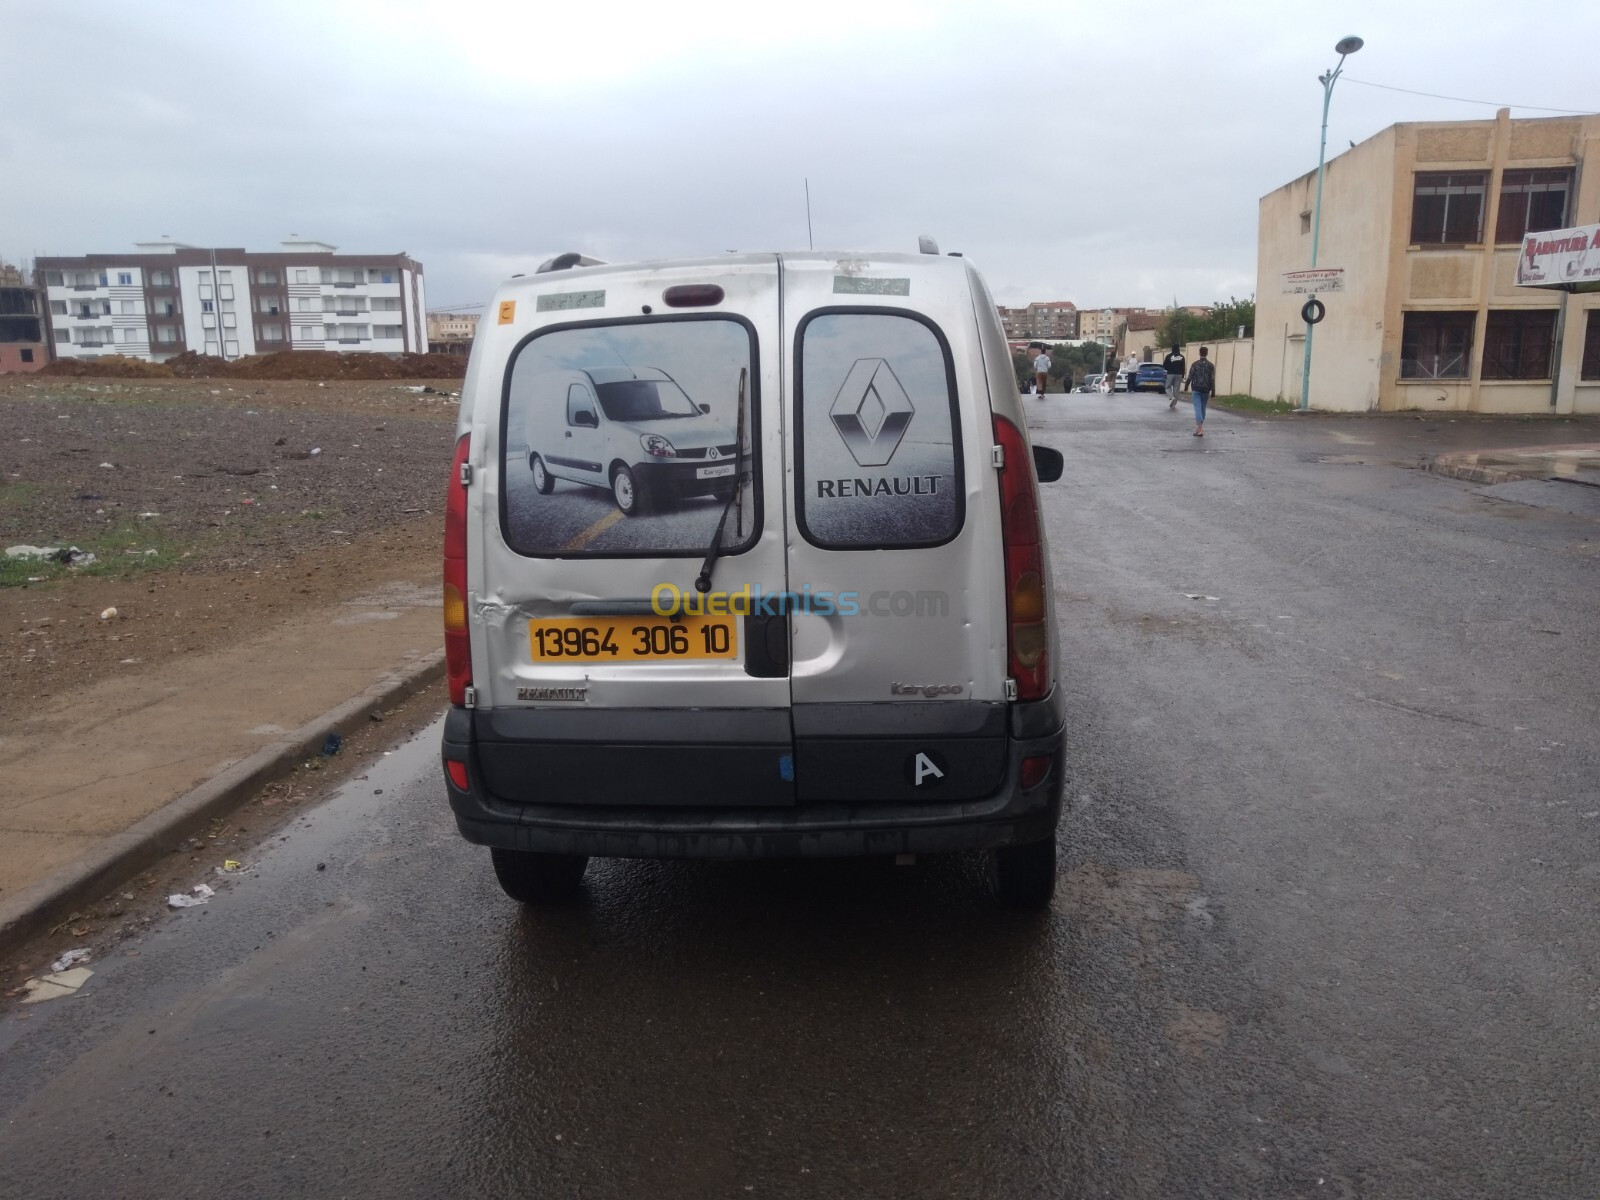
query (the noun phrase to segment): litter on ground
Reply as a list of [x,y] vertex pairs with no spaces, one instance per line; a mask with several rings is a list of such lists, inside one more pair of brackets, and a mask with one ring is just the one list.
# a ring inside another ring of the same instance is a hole
[[197,906],[205,904],[216,892],[207,884],[197,884],[192,888],[190,893],[177,893],[169,895],[167,900],[169,907],[177,909]]
[[89,948],[78,948],[67,951],[51,964],[51,971],[58,973],[88,961],[92,955]]
[[28,980],[23,984],[25,993],[20,1002],[25,1005],[73,995],[94,973],[90,968],[82,966]]

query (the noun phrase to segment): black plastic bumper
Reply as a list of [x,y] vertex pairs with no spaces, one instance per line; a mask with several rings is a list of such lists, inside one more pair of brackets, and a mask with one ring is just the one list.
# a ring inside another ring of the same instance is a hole
[[[748,805],[722,791],[714,803],[539,803],[493,795],[487,787],[481,753],[490,747],[474,733],[474,713],[455,707],[448,712],[441,756],[467,764],[469,789],[445,783],[461,835],[473,843],[518,850],[608,857],[671,858],[837,857],[956,851],[1036,842],[1053,836],[1061,811],[1064,734],[1059,691],[1041,703],[1009,705],[1002,744],[1003,772],[999,785],[983,796],[938,801],[868,796],[828,800],[777,804],[769,794]],[[1038,755],[1052,755],[1049,771],[1036,786],[1021,788],[1022,759]],[[703,743],[709,761],[722,757],[739,736],[724,726],[719,737]],[[679,743],[670,757],[681,763],[693,757],[697,745]],[[767,741],[769,719],[755,722],[752,743]],[[598,747],[591,752],[596,772],[606,771],[607,753]],[[713,786],[719,781],[702,773],[697,777]],[[709,714],[672,714],[705,719]]]

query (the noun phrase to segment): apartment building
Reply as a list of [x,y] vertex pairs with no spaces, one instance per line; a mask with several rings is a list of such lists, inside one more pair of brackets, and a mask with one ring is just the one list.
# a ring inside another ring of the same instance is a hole
[[[1319,295],[1327,315],[1314,329],[1310,403],[1317,409],[1600,413],[1600,294],[1571,294],[1516,285],[1516,267],[1525,233],[1600,222],[1600,171],[1582,165],[1600,161],[1600,116],[1517,119],[1503,108],[1493,120],[1396,124],[1326,163],[1318,266],[1344,268],[1343,290]],[[1258,237],[1257,317],[1251,389],[1258,398],[1300,400],[1304,353],[1303,295],[1283,293],[1281,273],[1309,267],[1316,179],[1313,171],[1261,198]]]
[[49,359],[48,346],[44,338],[42,306],[37,290],[28,283],[23,271],[0,262],[0,373],[33,371],[41,368]]
[[1032,302],[1024,308],[997,307],[1007,338],[1011,340],[1030,339],[1049,341],[1071,340],[1078,337],[1077,309],[1072,302]]
[[469,351],[480,317],[476,314],[438,312],[427,314],[426,323],[428,346],[433,352],[465,354]]
[[251,252],[237,248],[200,248],[168,240],[136,244],[134,253],[38,258],[35,269],[46,297],[50,344],[56,357],[92,358],[111,353],[162,361],[186,350],[229,358],[281,350],[399,353],[427,351],[423,266],[406,255],[340,255],[334,245],[292,237],[280,252]]

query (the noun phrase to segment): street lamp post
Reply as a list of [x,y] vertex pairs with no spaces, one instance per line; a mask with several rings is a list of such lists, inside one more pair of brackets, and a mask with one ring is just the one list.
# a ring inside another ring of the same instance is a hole
[[[1313,222],[1313,237],[1310,266],[1314,269],[1317,265],[1320,233],[1320,213],[1322,197],[1328,115],[1333,87],[1342,70],[1343,61],[1348,55],[1361,49],[1364,43],[1360,37],[1348,36],[1336,43],[1335,50],[1340,56],[1338,65],[1318,78],[1324,87],[1324,97],[1317,177],[1317,186]],[[1307,320],[1300,406],[1301,411],[1309,411],[1309,386],[1314,325]]]

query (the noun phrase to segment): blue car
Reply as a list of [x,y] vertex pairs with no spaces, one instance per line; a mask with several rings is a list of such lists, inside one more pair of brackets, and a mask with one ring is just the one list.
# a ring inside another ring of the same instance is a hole
[[1160,363],[1145,363],[1139,365],[1136,373],[1130,381],[1130,391],[1152,390],[1163,393],[1166,385],[1166,370]]

